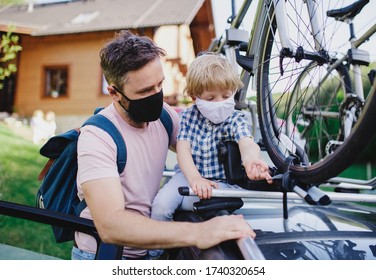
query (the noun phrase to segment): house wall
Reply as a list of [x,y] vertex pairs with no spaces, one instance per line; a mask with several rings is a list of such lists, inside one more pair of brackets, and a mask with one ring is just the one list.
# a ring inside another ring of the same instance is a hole
[[172,104],[178,102],[183,99],[183,93],[186,82],[186,72],[189,65],[195,58],[195,53],[191,36],[190,27],[187,25],[172,25],[170,26],[163,26],[159,27],[155,34],[154,39],[159,46],[166,50],[166,54],[164,66],[165,78],[163,87],[165,99],[170,101]]
[[[101,73],[98,53],[108,39],[113,37],[114,32],[106,32],[102,33],[96,33],[40,37],[22,36],[22,45],[23,49],[20,54],[15,101],[15,107],[18,114],[25,116],[30,116],[34,110],[39,109],[45,111],[50,110],[54,111],[57,115],[82,114],[90,114],[95,107],[100,106],[104,106],[110,102],[109,97],[105,95],[101,94]],[[44,78],[43,70],[45,66],[58,66],[61,65],[67,65],[69,70],[68,87],[68,97],[50,98],[43,96]]]
[[[15,111],[21,116],[30,118],[35,110],[52,111],[56,113],[57,133],[80,125],[92,113],[94,108],[106,106],[111,103],[111,96],[102,93],[102,73],[100,67],[99,51],[107,41],[113,38],[115,32],[98,32],[94,33],[36,37],[22,35],[22,45],[23,49],[20,53],[19,60],[15,98]],[[185,82],[185,73],[181,74],[181,67],[184,71],[187,63],[194,57],[193,47],[186,47],[190,42],[189,29],[180,27],[185,32],[171,32],[171,28],[164,29],[160,27],[158,31],[162,38],[169,38],[168,42],[173,48],[169,47],[167,52],[165,72],[166,80],[164,92],[167,96],[181,92]],[[44,70],[45,66],[68,66],[69,77],[68,82],[68,96],[55,98],[44,96]],[[145,29],[142,34],[152,38],[155,30]],[[184,46],[183,57],[178,58],[180,52],[175,49]],[[162,40],[156,40],[157,44],[167,48],[166,42]],[[179,43],[179,34],[184,38],[188,38],[186,43]],[[184,61],[184,67],[178,66]]]

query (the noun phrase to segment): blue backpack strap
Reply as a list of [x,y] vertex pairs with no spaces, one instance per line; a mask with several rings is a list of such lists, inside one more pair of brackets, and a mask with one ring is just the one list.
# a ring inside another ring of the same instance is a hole
[[105,108],[103,107],[97,107],[94,111],[94,115],[98,113],[103,109]]
[[[117,154],[117,160],[118,170],[119,174],[123,172],[126,162],[126,154],[127,156],[126,146],[124,140],[115,125],[104,116],[98,113],[104,108],[100,107],[95,109],[94,115],[89,118],[83,125],[93,125],[98,127],[102,129],[111,135],[113,139],[117,146],[118,153]],[[163,108],[161,114],[160,119],[165,128],[167,132],[170,144],[170,140],[173,130],[173,125],[171,117],[165,108]]]
[[[91,116],[88,120],[86,120],[82,126],[89,125],[93,125],[107,132],[113,139],[117,147],[117,162],[118,174],[122,173],[125,167],[126,163],[127,155],[126,146],[123,138],[118,130],[112,122],[104,116],[100,114],[96,114],[103,108],[96,108],[95,115]],[[76,207],[76,212],[78,215],[85,209],[87,205],[85,200],[81,200]]]
[[118,130],[112,122],[104,116],[100,114],[96,114],[92,116],[83,124],[83,126],[88,125],[93,125],[98,127],[110,134],[114,141],[117,147],[117,161],[118,173],[121,174],[125,168],[127,155],[126,146],[123,138]]
[[163,108],[161,114],[160,119],[166,130],[168,135],[169,143],[170,145],[170,141],[173,130],[173,125],[172,120],[170,115],[164,107]]
[[[117,146],[117,160],[118,170],[119,174],[123,172],[126,162],[126,153],[127,155],[126,146],[124,140],[115,125],[104,116],[98,113],[104,108],[95,108],[94,115],[89,118],[82,126],[89,125],[93,125],[98,127],[102,129],[111,135],[113,139]],[[170,140],[173,130],[173,125],[171,117],[165,108],[163,108],[161,114],[160,119],[165,128],[168,135],[169,142],[170,144]],[[87,205],[85,200],[82,200],[77,206],[76,210],[78,214],[85,209]]]

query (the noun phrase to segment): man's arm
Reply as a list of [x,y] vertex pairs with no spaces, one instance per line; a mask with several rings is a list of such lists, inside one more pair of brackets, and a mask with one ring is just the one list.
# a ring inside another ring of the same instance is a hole
[[102,240],[107,243],[113,243],[125,246],[148,249],[157,248],[166,248],[192,246],[196,246],[202,249],[211,247],[223,241],[231,239],[236,239],[248,236],[254,237],[256,235],[246,221],[240,216],[223,216],[214,218],[206,222],[199,223],[179,222],[166,222],[156,221],[133,212],[124,210],[124,201],[119,180],[116,178],[108,178],[85,182],[82,186],[85,199],[90,210],[96,227]]

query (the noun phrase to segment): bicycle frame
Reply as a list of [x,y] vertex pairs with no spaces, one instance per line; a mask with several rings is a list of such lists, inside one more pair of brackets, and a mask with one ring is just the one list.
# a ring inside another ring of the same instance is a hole
[[[346,92],[350,97],[357,96],[364,103],[364,94],[362,78],[360,67],[361,65],[358,63],[353,62],[351,63],[354,80],[354,89],[352,89],[352,92]],[[357,51],[359,47],[369,39],[376,31],[376,24],[370,28],[358,39],[355,38],[354,34],[350,34],[351,38],[349,43],[351,52]],[[329,64],[327,74],[323,77],[322,81],[326,81],[331,72],[336,69],[346,61],[350,61],[349,54],[347,53],[338,59],[334,57],[331,59],[335,62]],[[319,115],[327,119],[337,119],[341,116],[339,112],[321,111],[306,111],[304,108],[304,114],[308,116]],[[352,126],[353,126],[354,114],[355,113],[348,109],[349,113],[349,117],[345,119],[344,129],[343,133],[345,138],[349,136]],[[366,61],[368,53],[361,53]],[[315,91],[320,90],[320,87],[318,86]]]
[[[258,1],[257,9],[256,11],[250,36],[248,36],[248,44],[247,57],[252,59],[247,63],[252,64],[250,72],[244,66],[240,76],[243,82],[244,86],[237,94],[237,109],[243,109],[248,108],[251,114],[252,119],[252,123],[258,125],[253,125],[253,133],[255,138],[257,136],[255,126],[259,125],[256,112],[256,106],[251,101],[247,104],[245,101],[249,87],[251,76],[255,77],[254,81],[257,81],[257,75],[255,70],[258,66],[254,65],[254,61],[258,61],[257,55],[257,51],[261,42],[259,38],[262,31],[264,23],[261,19],[267,19],[269,12],[269,7],[272,1],[275,11],[274,11],[278,27],[278,32],[282,43],[282,47],[285,51],[289,52],[291,56],[298,56],[298,50],[294,48],[290,41],[288,25],[286,21],[286,5],[284,1],[275,0],[270,0],[268,1]],[[316,11],[318,6],[317,1],[307,0],[307,9],[311,19],[311,27],[315,40],[317,54],[307,53],[306,56],[315,58],[320,57],[319,51],[322,49],[321,42],[323,42],[323,36],[320,28],[318,19],[319,15]],[[236,55],[240,46],[229,44],[228,37],[220,43],[217,51],[220,52],[224,51],[228,59],[236,70],[238,66],[237,59],[240,55]],[[244,0],[244,1],[238,13],[232,21],[229,29],[238,29],[243,21],[245,16],[253,1],[251,0]],[[256,87],[254,82],[253,82],[250,89],[256,93]]]
[[[259,38],[264,24],[262,20],[267,18],[269,13],[268,8],[272,1],[275,8],[275,14],[278,26],[278,32],[281,39],[283,49],[288,50],[291,56],[297,56],[298,50],[294,48],[290,41],[288,25],[286,21],[286,6],[284,1],[274,0],[270,0],[266,1],[258,1],[255,16],[248,43],[247,57],[255,59],[252,61],[257,61],[257,50],[260,44]],[[320,28],[318,19],[319,15],[316,11],[318,5],[317,1],[307,0],[307,9],[311,19],[311,24],[312,34],[315,34],[316,49],[318,53],[322,48],[323,36]],[[249,84],[251,75],[249,74],[255,75],[254,71],[243,70],[240,75],[245,87],[238,93],[238,102],[237,106],[241,109],[248,108],[254,116],[254,106],[245,103],[245,98],[247,94]],[[236,60],[236,53],[239,46],[235,46],[229,43],[228,38],[221,41],[217,51],[226,53],[226,56],[234,66],[234,68],[238,67]],[[231,21],[230,29],[238,29],[242,23],[247,12],[254,0],[245,0],[234,19]],[[308,54],[307,52],[306,57],[317,57],[322,55],[316,54]],[[254,82],[250,90],[256,91]],[[252,70],[257,69],[257,65],[252,65]],[[253,115],[252,119],[256,119]]]
[[[362,86],[361,73],[359,64],[353,64],[353,71],[355,80],[354,81],[355,88],[355,92],[360,98],[364,99],[363,87]],[[373,35],[376,31],[376,24],[375,24],[362,35],[359,39],[353,38],[351,41],[351,48],[353,49],[357,49]],[[346,57],[348,60],[348,55]]]
[[[250,63],[252,66],[250,72],[249,69],[243,70],[240,75],[245,87],[238,92],[238,109],[248,108],[251,112],[255,116],[254,107],[245,103],[246,96],[251,83],[251,90],[256,92],[257,71],[253,71],[259,67],[254,62],[259,60],[257,56],[260,43],[260,35],[264,24],[263,19],[267,19],[269,15],[269,6],[273,1],[274,12],[278,27],[278,34],[281,41],[281,51],[289,57],[294,57],[298,60],[300,58],[302,50],[295,49],[290,41],[289,28],[286,19],[286,5],[285,1],[273,0],[267,1],[258,1],[256,12],[248,42],[247,57],[253,59]],[[344,62],[349,60],[348,53],[339,59],[332,57],[328,54],[324,56],[325,47],[324,45],[325,39],[320,24],[320,13],[317,12],[320,5],[320,1],[307,0],[306,5],[307,11],[310,17],[310,26],[315,45],[316,53],[308,53],[303,51],[304,55],[304,59],[310,59],[316,61],[320,60],[325,61],[328,65],[328,74]],[[352,63],[352,69],[354,80],[354,89],[352,93],[359,97],[360,100],[364,100],[364,96],[360,66],[358,63]],[[236,56],[238,46],[230,44],[227,39],[221,42],[218,51],[220,52],[224,50],[229,60],[233,63],[234,67],[237,67]],[[238,29],[253,1],[251,0],[245,0],[240,8],[238,13],[231,22],[230,29]],[[376,24],[369,29],[357,40],[354,34],[351,34],[350,47],[352,50],[356,50],[376,32]],[[321,114],[325,118],[340,118],[339,113],[322,111],[320,112],[306,112],[307,115]],[[346,137],[350,132],[352,125],[352,118],[351,124],[347,124],[344,133]],[[253,82],[249,83],[252,75],[254,77]],[[257,118],[252,115],[253,119]]]
[[[288,50],[291,54],[292,57],[296,56],[299,52],[293,45],[290,40],[288,25],[286,21],[286,6],[285,1],[275,0],[271,0],[267,1],[258,1],[258,4],[248,45],[250,46],[247,52],[247,56],[252,57],[258,52],[256,50],[259,44],[259,36],[263,23],[261,19],[266,18],[268,14],[268,5],[272,1],[275,8],[275,15],[278,27],[278,32],[281,42],[282,48]],[[315,44],[316,51],[319,52],[326,47],[321,43],[325,41],[320,24],[320,13],[317,12],[321,1],[306,0],[307,11],[311,19],[311,28]],[[231,23],[230,29],[238,29],[242,22],[253,0],[245,0],[240,8],[238,13]],[[351,48],[356,49],[373,35],[376,31],[376,24],[369,29],[358,39],[352,38],[351,43]],[[355,87],[355,91],[359,97],[364,97],[358,65],[354,63]],[[337,66],[348,58],[348,55],[346,55],[331,66],[332,68]],[[219,47],[219,51],[223,50],[228,42],[227,40],[223,40]],[[321,56],[317,54],[309,54],[314,57]]]

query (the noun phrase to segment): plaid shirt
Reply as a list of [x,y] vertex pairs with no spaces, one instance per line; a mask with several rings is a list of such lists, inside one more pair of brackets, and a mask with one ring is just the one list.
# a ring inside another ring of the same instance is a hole
[[235,141],[237,144],[242,137],[252,137],[251,128],[245,116],[241,111],[235,110],[231,116],[222,123],[216,125],[204,117],[198,110],[196,105],[194,105],[183,111],[177,140],[185,140],[190,142],[193,160],[199,172],[204,178],[222,180],[226,179],[223,165],[219,163],[218,156],[218,150],[217,146],[220,141]]

